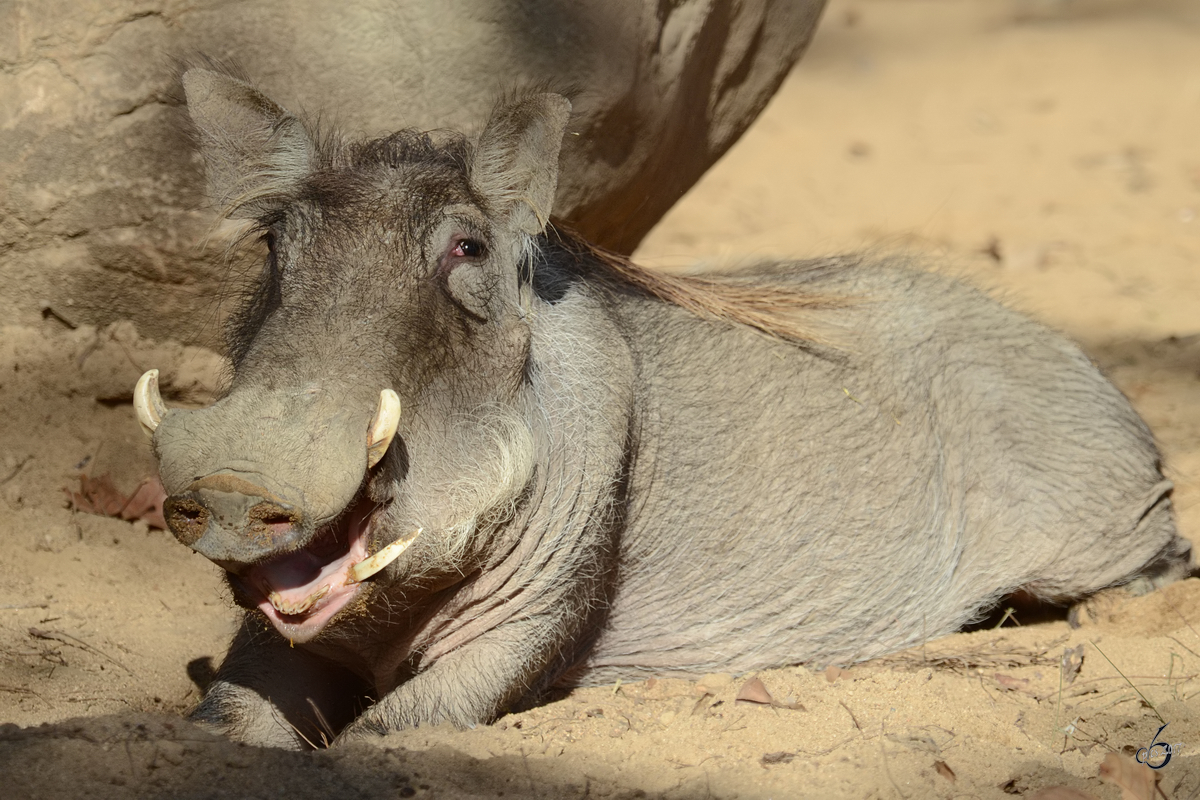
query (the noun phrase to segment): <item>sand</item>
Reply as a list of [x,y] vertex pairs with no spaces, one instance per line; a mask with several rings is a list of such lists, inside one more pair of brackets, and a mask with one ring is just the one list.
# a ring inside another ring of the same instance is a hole
[[[154,469],[128,400],[133,381],[149,365],[171,373],[172,403],[203,403],[217,387],[220,361],[208,351],[140,340],[130,325],[70,331],[51,317],[40,327],[0,329],[0,724],[0,796],[49,798],[355,797],[1000,798],[1065,785],[1098,798],[1122,798],[1122,788],[1098,777],[1105,756],[1132,757],[1167,722],[1160,739],[1183,745],[1157,774],[1161,797],[1200,798],[1200,579],[1144,597],[1109,596],[1080,610],[1081,626],[1009,618],[1001,628],[957,634],[895,657],[824,674],[793,666],[750,676],[655,681],[578,690],[564,699],[467,732],[441,727],[392,734],[376,743],[305,753],[255,750],[212,737],[183,720],[224,651],[236,615],[214,567],[149,526],[69,511],[63,489],[106,473],[126,492]],[[1160,439],[1184,535],[1200,543],[1200,9],[1186,0],[1135,3],[1118,0],[834,0],[808,54],[751,131],[665,219],[637,253],[643,262],[672,270],[855,250],[895,253],[969,280],[1075,339],[1133,401]],[[774,704],[737,702],[737,693],[756,676]]]

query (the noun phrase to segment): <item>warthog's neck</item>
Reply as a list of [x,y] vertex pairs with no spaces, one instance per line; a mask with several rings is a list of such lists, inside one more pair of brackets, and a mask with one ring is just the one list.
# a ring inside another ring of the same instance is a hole
[[492,530],[476,532],[489,540],[463,579],[441,587],[398,612],[387,587],[382,587],[370,601],[380,609],[345,622],[353,630],[309,645],[318,653],[343,663],[371,680],[381,695],[409,676],[516,618],[558,616],[563,626],[578,631],[602,621],[615,568],[617,527],[622,518],[633,412],[633,362],[624,340],[604,305],[580,286],[554,304],[540,304],[532,318],[531,367],[521,403],[533,436],[535,473],[511,516]]

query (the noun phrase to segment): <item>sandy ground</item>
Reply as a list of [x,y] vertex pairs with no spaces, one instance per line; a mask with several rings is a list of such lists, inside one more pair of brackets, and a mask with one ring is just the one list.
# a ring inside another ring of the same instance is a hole
[[[224,650],[235,613],[212,566],[147,525],[75,513],[65,507],[63,488],[109,472],[126,492],[153,469],[129,404],[130,387],[143,368],[160,366],[172,402],[203,402],[216,386],[219,363],[210,352],[140,341],[130,327],[68,331],[51,318],[40,328],[4,328],[0,343],[0,723],[0,797],[351,797],[1000,798],[1061,786],[1116,800],[1124,790],[1098,777],[1107,754],[1134,755],[1167,722],[1160,739],[1183,745],[1158,773],[1158,789],[1126,790],[1128,797],[1200,798],[1200,579],[1143,598],[1109,597],[1082,610],[1080,628],[1054,621],[961,633],[886,660],[820,675],[798,666],[759,674],[775,704],[736,702],[749,676],[709,676],[697,682],[665,680],[590,689],[471,732],[437,728],[394,734],[378,744],[307,753],[257,751],[212,737],[182,721]],[[1161,439],[1184,534],[1200,543],[1200,102],[1200,7],[1187,0],[1136,3],[1117,0],[835,0],[808,55],[754,129],[656,229],[638,256],[668,269],[855,250],[895,251],[977,283],[1079,341],[1133,401]]]

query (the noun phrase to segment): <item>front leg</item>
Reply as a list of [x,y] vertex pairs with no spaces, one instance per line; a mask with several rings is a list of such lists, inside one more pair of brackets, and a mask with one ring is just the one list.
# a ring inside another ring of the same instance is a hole
[[460,728],[468,728],[494,720],[530,691],[550,662],[555,658],[562,634],[555,635],[554,623],[548,620],[526,619],[504,624],[445,656],[397,687],[360,715],[339,737],[339,742],[414,727],[449,722]]
[[360,681],[342,668],[295,647],[252,614],[247,614],[225,658],[203,700],[189,715],[190,719],[244,744],[291,749],[327,746],[341,729],[354,717],[365,690]]

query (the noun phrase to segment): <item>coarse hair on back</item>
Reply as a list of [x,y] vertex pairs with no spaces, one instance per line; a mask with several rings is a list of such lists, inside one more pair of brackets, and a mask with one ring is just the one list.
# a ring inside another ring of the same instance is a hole
[[[855,306],[860,299],[845,295],[808,291],[780,280],[768,280],[758,275],[679,275],[639,265],[630,258],[588,242],[573,231],[568,224],[556,220],[547,228],[546,239],[554,246],[564,248],[585,271],[585,275],[612,290],[629,291],[679,307],[701,318],[748,327],[770,337],[798,345],[841,350],[845,345],[828,312]],[[828,269],[831,265],[827,260],[813,264],[813,269]],[[851,259],[836,266],[848,268],[858,261]],[[802,272],[805,266],[797,263],[796,272]]]

